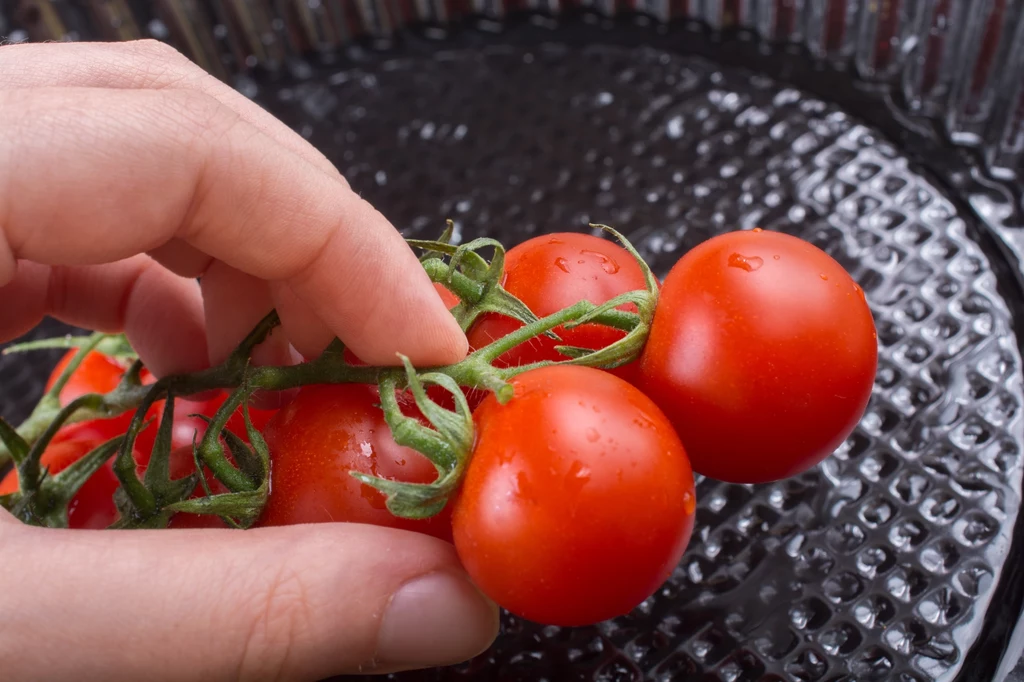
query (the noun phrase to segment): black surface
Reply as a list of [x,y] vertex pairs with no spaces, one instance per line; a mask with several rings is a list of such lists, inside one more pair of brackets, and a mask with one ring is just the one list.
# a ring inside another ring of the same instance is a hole
[[[791,481],[756,488],[702,481],[694,541],[670,582],[631,615],[588,629],[543,628],[507,617],[497,646],[466,666],[396,676],[402,679],[547,680],[990,680],[1020,608],[1022,582],[1017,524],[1021,494],[1022,376],[1016,325],[1022,296],[1012,264],[968,207],[970,192],[945,186],[948,168],[924,170],[912,139],[893,144],[898,127],[869,127],[837,106],[763,76],[649,48],[491,45],[477,49],[440,51],[419,46],[412,56],[357,54],[359,64],[332,70],[300,69],[300,84],[264,86],[259,99],[328,154],[358,190],[409,235],[435,235],[446,217],[455,217],[464,238],[492,234],[513,243],[535,232],[584,228],[588,220],[611,223],[632,237],[662,275],[684,251],[716,232],[755,225],[795,233],[827,249],[861,281],[876,316],[881,346],[879,375],[869,412],[847,445],[818,469]],[[37,391],[44,369],[8,359],[0,361],[3,415]],[[869,118],[883,111],[866,94],[836,97]],[[959,164],[961,157],[946,153],[942,163]]]

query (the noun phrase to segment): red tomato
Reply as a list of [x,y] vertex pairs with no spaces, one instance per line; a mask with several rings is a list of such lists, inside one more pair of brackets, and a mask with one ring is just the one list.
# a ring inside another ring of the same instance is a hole
[[877,339],[871,312],[861,289],[836,261],[808,242],[777,232],[741,231],[718,236],[694,248],[676,264],[664,282],[651,333],[640,361],[640,386],[668,415],[685,445],[697,472],[724,481],[752,483],[782,479],[809,469],[834,451],[850,434],[867,408],[877,366]]
[[691,536],[695,507],[694,479],[684,448],[663,413],[634,386],[608,373],[584,367],[554,366],[527,372],[513,379],[514,397],[502,407],[492,395],[476,411],[476,445],[452,513],[454,541],[458,554],[473,581],[503,608],[530,620],[564,627],[591,624],[626,613],[652,594],[675,568]]
[[393,441],[379,404],[379,396],[375,387],[359,384],[306,386],[267,425],[264,435],[270,450],[271,464],[270,495],[258,525],[269,526],[339,521],[365,523],[414,530],[450,540],[450,520],[447,511],[427,520],[412,520],[396,517],[387,510],[384,494],[352,478],[348,471],[354,470],[389,479],[415,483],[426,483],[437,479],[436,469],[425,457],[411,449],[399,446]]
[[[116,387],[129,365],[118,360],[94,351],[88,354],[60,393],[60,404],[66,405],[79,396],[91,393],[107,393]],[[172,431],[172,449],[192,444],[193,437],[202,438],[207,426],[205,420],[190,415],[197,414],[212,417],[227,398],[226,392],[221,392],[215,397],[199,401],[180,398],[175,399],[174,424]],[[73,438],[104,441],[126,432],[134,414],[130,411],[114,418],[75,423],[64,426],[53,440],[57,442]],[[136,443],[140,463],[148,462],[162,416],[164,401],[157,401],[147,414],[154,421],[137,436]],[[45,389],[49,390],[78,350],[71,349],[59,362],[50,375]],[[239,410],[229,418],[227,429],[247,440],[244,418]],[[275,411],[250,408],[250,417],[257,430],[262,430]],[[144,368],[141,376],[144,383],[151,383],[156,379]]]
[[[130,364],[95,351],[88,353],[60,392],[60,401],[63,406],[80,396],[92,393],[107,393],[115,389]],[[61,359],[53,369],[44,390],[49,391],[77,353],[77,349],[70,349]]]
[[[118,517],[118,512],[113,500],[114,493],[120,485],[109,460],[97,470],[81,487],[68,506],[68,515],[69,527],[75,529],[103,529],[109,527]],[[104,439],[72,438],[58,442],[52,442],[42,455],[40,461],[41,468],[49,471],[50,475],[56,475],[81,458],[103,442]],[[18,491],[19,487],[16,473],[12,470],[0,482],[0,496]]]
[[[65,406],[80,396],[92,393],[107,393],[115,389],[128,368],[130,364],[92,350],[85,357],[59,394],[60,405]],[[70,424],[62,428],[55,438],[53,442],[74,438],[107,440],[125,432],[133,416],[132,411],[110,419],[95,420]],[[49,391],[66,368],[78,349],[70,349],[55,366],[48,379],[45,390]],[[145,384],[153,381],[153,376],[143,369],[142,379]]]
[[[544,317],[584,300],[601,304],[621,294],[647,287],[643,273],[636,261],[624,248],[608,240],[582,233],[562,233],[535,237],[509,250],[506,255],[504,287],[539,317]],[[495,364],[500,367],[517,366],[545,360],[555,361],[568,359],[554,350],[557,345],[567,345],[598,350],[625,336],[624,332],[596,324],[587,324],[571,329],[557,328],[553,331],[561,338],[560,343],[543,335],[502,355]],[[522,323],[502,315],[486,314],[476,321],[468,332],[470,347],[478,349],[520,328]],[[636,362],[612,371],[630,381]],[[635,305],[623,308],[635,311]]]
[[446,307],[450,310],[460,303],[460,299],[453,293],[443,285],[439,283],[434,283],[434,287],[442,300]]
[[[216,397],[200,401],[179,398],[175,400],[171,445],[172,450],[192,445],[194,438],[197,443],[205,434],[208,422],[195,414],[211,418],[228,397],[225,392],[220,392]],[[148,462],[162,417],[164,401],[160,401],[157,406],[159,410],[155,424],[139,435],[136,446],[142,458],[141,463]],[[229,417],[226,428],[231,432],[248,442],[247,432],[240,407]],[[261,432],[276,411],[250,408],[249,412],[252,425]]]

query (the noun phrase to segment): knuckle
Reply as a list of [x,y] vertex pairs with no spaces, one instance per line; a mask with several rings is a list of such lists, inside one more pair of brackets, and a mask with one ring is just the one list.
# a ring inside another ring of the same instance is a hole
[[126,48],[152,60],[174,63],[187,63],[191,65],[192,63],[184,54],[168,43],[158,40],[149,38],[124,43]]

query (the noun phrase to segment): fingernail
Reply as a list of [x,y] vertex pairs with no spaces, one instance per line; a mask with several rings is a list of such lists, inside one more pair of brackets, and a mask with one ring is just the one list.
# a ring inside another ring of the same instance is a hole
[[498,611],[496,606],[479,592],[465,577],[443,572],[438,572],[419,577],[405,584],[394,594],[382,620],[378,638],[377,661],[380,665],[416,668],[454,664],[469,659],[487,649],[496,637],[498,628]]

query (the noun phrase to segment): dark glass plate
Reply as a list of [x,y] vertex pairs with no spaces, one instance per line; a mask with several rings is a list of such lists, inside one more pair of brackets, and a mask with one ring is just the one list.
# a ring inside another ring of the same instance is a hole
[[[645,32],[644,46],[633,45],[629,28],[595,37],[591,28],[552,32],[525,26],[499,37],[470,33],[443,45],[413,40],[384,53],[354,49],[334,67],[301,65],[290,81],[254,85],[256,98],[324,151],[360,192],[409,236],[435,236],[451,216],[462,239],[488,235],[514,243],[538,232],[587,229],[587,221],[606,222],[626,232],[662,276],[683,252],[718,232],[755,226],[797,234],[830,251],[862,284],[876,317],[881,351],[878,377],[869,410],[852,438],[822,466],[795,479],[761,487],[701,481],[695,539],[671,580],[632,614],[591,628],[545,628],[507,616],[499,641],[489,652],[462,666],[394,676],[404,680],[763,680],[991,680],[1019,612],[1024,585],[1017,525],[1021,496],[1022,364],[1015,328],[1023,299],[1015,263],[971,206],[980,207],[964,158],[896,125],[879,99],[796,55],[763,55],[739,43],[713,63],[696,54],[706,46],[695,36],[684,54],[663,49]],[[0,359],[0,407],[5,415],[24,414],[27,396],[38,394],[50,357]]]

